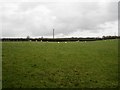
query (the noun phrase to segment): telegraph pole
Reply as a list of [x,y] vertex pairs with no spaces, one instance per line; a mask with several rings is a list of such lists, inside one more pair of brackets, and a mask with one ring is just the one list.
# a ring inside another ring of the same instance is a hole
[[54,38],[54,28],[53,30],[53,40]]

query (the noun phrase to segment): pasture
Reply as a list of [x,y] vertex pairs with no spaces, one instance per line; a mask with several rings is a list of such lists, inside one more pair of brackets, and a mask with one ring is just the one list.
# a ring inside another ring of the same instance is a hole
[[2,87],[5,88],[113,88],[118,86],[118,40],[105,40],[107,41],[102,41],[81,42],[70,42],[66,43],[62,42],[58,43],[41,42],[3,42],[2,45],[2,79]]

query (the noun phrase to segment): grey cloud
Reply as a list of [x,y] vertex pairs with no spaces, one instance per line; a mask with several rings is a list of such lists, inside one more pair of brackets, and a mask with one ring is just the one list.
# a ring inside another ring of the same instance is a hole
[[106,3],[94,2],[75,3],[59,3],[53,2],[55,3],[50,2],[52,3],[19,3],[16,7],[12,6],[14,8],[9,9],[9,7],[6,9],[5,10],[3,16],[3,25],[5,25],[3,29],[3,36],[17,36],[18,33],[27,33],[23,35],[31,34],[33,36],[48,36],[52,35],[52,29],[55,28],[55,33],[58,34],[68,35],[68,34],[79,30],[80,31],[85,31],[87,30],[93,33],[97,33],[97,32],[104,27],[100,27],[100,25],[108,22],[112,22],[117,20],[118,11],[116,10],[118,9],[117,4],[118,6],[117,2]]

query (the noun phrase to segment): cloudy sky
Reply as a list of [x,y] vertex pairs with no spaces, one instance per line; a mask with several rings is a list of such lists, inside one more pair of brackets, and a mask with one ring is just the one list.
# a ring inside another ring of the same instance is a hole
[[6,0],[4,2],[0,2],[0,15],[1,19],[0,24],[0,28],[2,32],[2,37],[27,37],[28,35],[31,37],[47,37],[51,38],[52,37],[52,33],[53,27],[55,30],[55,36],[56,38],[63,37],[100,37],[104,35],[117,35],[118,33],[118,2],[117,0],[113,2],[113,0],[98,0],[90,0],[88,3],[88,0],[84,1],[76,0],[61,0],[63,1],[57,0],[44,0],[46,1],[40,0],[36,0],[22,1],[12,0],[11,2]]

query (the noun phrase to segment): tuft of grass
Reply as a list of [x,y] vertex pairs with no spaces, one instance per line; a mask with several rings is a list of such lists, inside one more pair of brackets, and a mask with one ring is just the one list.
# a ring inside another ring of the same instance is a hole
[[118,41],[116,40],[106,40],[108,41],[103,41],[85,42],[87,43],[81,42],[76,42],[60,43],[56,43],[26,42],[3,42],[2,45],[2,55],[3,61],[2,59],[3,78],[2,82],[3,84],[3,88],[110,88],[117,87],[118,85]]

